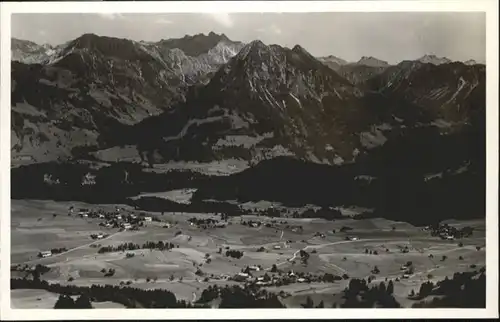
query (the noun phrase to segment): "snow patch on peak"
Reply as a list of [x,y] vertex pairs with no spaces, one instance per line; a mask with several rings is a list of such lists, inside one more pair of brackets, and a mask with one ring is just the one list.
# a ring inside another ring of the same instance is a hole
[[444,64],[452,62],[451,61],[451,60],[445,57],[438,57],[435,55],[425,55],[420,58],[417,60],[423,63],[428,63],[436,65]]

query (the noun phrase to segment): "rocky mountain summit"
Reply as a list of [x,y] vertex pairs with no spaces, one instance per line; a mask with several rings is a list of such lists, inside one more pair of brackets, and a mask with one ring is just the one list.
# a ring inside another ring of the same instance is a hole
[[[211,33],[207,36],[201,34],[170,41],[150,43],[86,34],[63,45],[55,47],[40,46],[31,42],[12,39],[12,116],[13,122],[12,149],[14,158],[28,162],[72,157],[73,148],[98,144],[98,136],[104,131],[113,131],[122,125],[131,125],[153,115],[158,115],[177,102],[183,101],[188,86],[205,82],[218,67],[226,62],[240,50],[243,44],[229,40],[226,36]],[[176,46],[189,49],[189,53],[199,53],[199,56],[189,56]]]

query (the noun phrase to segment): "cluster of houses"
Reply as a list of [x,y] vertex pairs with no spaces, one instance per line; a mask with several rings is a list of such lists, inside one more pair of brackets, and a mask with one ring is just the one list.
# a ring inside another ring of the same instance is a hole
[[467,237],[472,235],[473,228],[467,226],[462,228],[463,229],[458,229],[447,224],[438,224],[440,225],[427,226],[422,229],[425,231],[430,231],[432,236],[437,236],[442,239],[449,240],[453,240],[457,238]]
[[404,279],[408,279],[414,272],[414,268],[412,262],[407,262],[406,264],[401,266],[400,269],[403,273],[402,278]]
[[246,268],[243,272],[238,273],[231,277],[230,279],[235,281],[258,285],[259,286],[278,286],[290,284],[295,283],[304,283],[328,281],[330,282],[336,280],[342,280],[343,278],[339,276],[332,275],[328,277],[324,276],[308,274],[302,272],[300,273],[294,273],[292,270],[287,273],[279,275],[274,274],[270,275],[266,274],[259,276],[253,276],[253,272],[258,272],[263,269],[258,266],[251,266]]
[[116,207],[114,211],[106,212],[101,209],[97,210],[97,211],[84,208],[80,208],[77,212],[72,205],[69,209],[69,215],[75,214],[83,218],[93,218],[106,220],[99,225],[108,228],[115,228],[138,230],[140,226],[144,226],[144,222],[152,222],[153,220],[152,216],[147,216],[144,212],[137,215],[133,213],[125,213],[120,207]]
[[208,228],[225,228],[227,224],[226,222],[222,222],[218,220],[209,218],[199,218],[193,217],[188,220],[191,226],[195,226],[199,228],[207,229]]

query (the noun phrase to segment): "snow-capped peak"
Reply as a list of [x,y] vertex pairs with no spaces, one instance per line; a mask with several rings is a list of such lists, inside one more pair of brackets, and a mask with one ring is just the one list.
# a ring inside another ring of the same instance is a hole
[[463,63],[466,65],[476,65],[477,63],[475,60],[471,59],[466,61]]
[[445,57],[438,57],[435,55],[425,55],[420,58],[417,60],[423,63],[428,63],[436,65],[444,64],[452,62],[451,61],[451,60]]

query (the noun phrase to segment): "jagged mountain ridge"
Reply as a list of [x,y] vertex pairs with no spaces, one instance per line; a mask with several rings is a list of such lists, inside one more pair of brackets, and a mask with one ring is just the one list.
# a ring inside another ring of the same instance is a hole
[[[300,46],[289,49],[274,45],[267,46],[259,41],[254,41],[243,49],[217,72],[207,85],[193,90],[188,96],[186,103],[161,116],[147,120],[129,133],[130,138],[144,138],[134,143],[143,154],[143,160],[149,158],[152,163],[161,163],[170,160],[209,160],[235,157],[252,160],[283,155],[292,155],[297,158],[315,162],[333,164],[344,161],[353,161],[357,155],[385,142],[392,135],[396,135],[404,129],[421,126],[435,126],[435,112],[418,107],[418,103],[396,94],[392,97],[374,87],[364,92],[316,59]],[[422,73],[432,78],[436,69],[424,69]],[[457,106],[459,100],[454,100],[450,106]],[[131,140],[119,143],[124,145],[135,141]],[[460,72],[467,72],[467,66],[457,63],[465,67]],[[409,69],[409,75],[417,71]],[[446,120],[447,115],[439,115]]]
[[474,65],[468,65],[458,62],[454,62],[438,65],[416,61],[405,61],[395,66],[392,66],[380,74],[367,81],[365,86],[370,89],[392,97],[405,100],[432,114],[435,120],[445,120],[441,127],[449,127],[451,123],[466,123],[476,116],[480,120],[485,114],[485,76],[486,70],[485,65],[478,64]]
[[[387,141],[386,133],[419,123],[429,125],[437,118],[467,119],[469,115],[437,115],[431,104],[435,97],[428,95],[429,104],[401,94],[401,90],[388,90],[391,75],[396,70],[400,74],[411,75],[427,64],[403,62],[396,67],[374,67],[352,64],[364,68],[382,68],[386,71],[370,77],[369,81],[344,78],[299,46],[290,49],[255,41],[243,48],[243,44],[223,39],[207,52],[197,57],[188,56],[178,49],[164,49],[156,44],[85,35],[69,43],[60,53],[59,57],[45,66],[37,65],[13,68],[13,117],[13,154],[19,156],[28,153],[72,157],[79,157],[73,149],[85,144],[96,150],[130,143],[143,160],[162,162],[174,159],[205,160],[239,157],[248,160],[262,159],[280,155],[290,155],[314,162],[335,163],[354,160],[358,154]],[[461,104],[468,110],[474,100],[480,100],[482,75],[477,74],[478,89],[471,89],[473,99],[458,95],[448,102],[449,110]],[[104,87],[113,94],[120,90],[110,109],[98,91]],[[163,106],[175,106],[173,110],[155,118],[149,116],[163,112]],[[421,73],[422,78],[432,77],[436,69],[431,68]],[[18,91],[19,88],[40,88],[32,92]],[[467,72],[468,68],[459,68],[456,73]],[[85,101],[75,90],[84,92]],[[186,91],[190,83],[199,84]],[[51,143],[44,151],[38,147]],[[409,90],[409,82],[400,87]],[[137,101],[148,93],[147,100]],[[105,66],[102,72],[94,66]],[[221,69],[208,67],[213,63]],[[146,120],[133,127],[141,118]],[[119,103],[127,98],[128,104]]]
[[[141,150],[154,149],[162,160],[179,157],[191,159],[237,157],[248,159],[258,158],[267,153],[300,155],[304,157],[313,152],[309,151],[316,144],[318,149],[325,153],[325,146],[319,146],[329,130],[336,131],[335,126],[315,128],[311,124],[320,124],[322,119],[331,125],[334,119],[326,116],[349,97],[360,97],[361,93],[353,85],[317,60],[300,46],[289,49],[275,45],[267,46],[259,41],[255,41],[245,47],[216,73],[208,84],[192,94],[185,103],[177,109],[160,117],[158,124],[168,130],[163,131],[161,138],[157,137],[156,146],[143,147],[147,144],[152,144],[151,135],[143,133],[144,141]],[[142,128],[157,132],[150,123]]]
[[445,57],[438,57],[435,55],[424,55],[417,60],[421,62],[422,63],[428,63],[436,65],[444,64],[453,62],[451,60]]
[[50,58],[56,55],[58,50],[60,49],[60,46],[52,46],[49,44],[40,45],[33,42],[32,41],[22,40],[15,38],[11,38],[11,61],[18,61],[27,64],[41,64],[50,61]]
[[[222,64],[238,52],[242,44],[220,36],[223,41],[219,42],[197,57],[186,56],[180,49],[171,49],[152,44],[141,43],[129,40],[86,34],[52,51],[50,57],[28,59],[24,56],[24,61],[36,61],[32,64],[26,64],[16,61],[12,61],[12,112],[13,126],[11,146],[14,160],[20,158],[27,162],[72,157],[72,148],[83,145],[98,145],[98,138],[103,129],[111,130],[122,124],[134,124],[152,115],[158,114],[177,102],[183,101],[187,86],[205,81]],[[28,48],[37,48],[33,44],[28,43]],[[216,34],[207,37],[213,40]],[[200,39],[201,35],[197,35],[195,39]],[[183,43],[190,42],[186,38]],[[200,51],[205,51],[205,45]],[[36,154],[36,160],[31,159]]]

